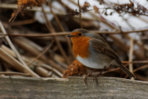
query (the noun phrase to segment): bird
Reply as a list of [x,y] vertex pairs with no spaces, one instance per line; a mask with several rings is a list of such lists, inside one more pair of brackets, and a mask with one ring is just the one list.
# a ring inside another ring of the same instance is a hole
[[135,78],[135,75],[129,71],[126,67],[123,66],[119,57],[116,53],[110,46],[106,40],[99,34],[94,33],[90,33],[88,30],[84,29],[80,28],[82,29],[76,29],[71,32],[71,33],[67,36],[71,38],[72,44],[72,50],[74,55],[77,60],[85,66],[92,69],[102,69],[107,66],[116,65],[114,66],[119,66],[121,70],[123,70],[130,78],[133,77]]

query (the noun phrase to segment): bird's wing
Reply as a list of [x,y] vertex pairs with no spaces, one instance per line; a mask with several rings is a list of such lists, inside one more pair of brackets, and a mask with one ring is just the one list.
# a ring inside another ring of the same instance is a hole
[[122,70],[126,73],[131,77],[134,77],[135,79],[135,75],[133,75],[127,68],[122,65],[120,60],[118,56],[111,48],[106,42],[103,42],[99,40],[95,39],[91,39],[91,43],[93,50],[97,52],[105,55],[115,60],[119,65],[121,69]]
[[107,42],[104,36],[100,34],[90,33],[88,33],[93,35],[91,37],[95,39],[100,40],[103,42]]
[[90,40],[92,47],[92,49],[97,52],[100,53],[101,53],[111,58],[116,60],[117,62],[117,63],[121,64],[120,60],[118,56],[112,49],[108,44],[108,43],[100,41],[100,40],[95,39],[91,39],[91,42]]

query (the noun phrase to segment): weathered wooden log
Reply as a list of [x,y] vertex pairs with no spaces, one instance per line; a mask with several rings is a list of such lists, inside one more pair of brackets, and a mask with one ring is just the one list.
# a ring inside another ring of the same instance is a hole
[[87,79],[87,83],[88,84],[84,83],[84,79],[80,77],[72,77],[68,79],[60,78],[61,79],[48,78],[50,79],[32,78],[26,77],[21,78],[15,77],[10,77],[8,78],[0,78],[0,99],[148,99],[148,82],[144,81],[138,81],[134,80],[134,81],[126,79],[110,77],[100,77],[96,80],[95,81],[92,77]]

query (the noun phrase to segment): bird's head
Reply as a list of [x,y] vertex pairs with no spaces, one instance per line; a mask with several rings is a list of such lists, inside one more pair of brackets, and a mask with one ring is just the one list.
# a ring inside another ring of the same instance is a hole
[[69,37],[71,37],[72,42],[75,41],[73,42],[78,41],[79,41],[83,39],[84,40],[85,39],[89,39],[94,38],[101,41],[106,42],[105,38],[101,35],[99,34],[97,34],[93,32],[91,32],[85,29],[76,29],[72,31],[68,36]]
[[89,37],[93,36],[93,34],[89,33],[89,31],[85,29],[76,29],[72,31],[68,36],[69,38],[70,36],[72,40],[74,38],[85,37],[86,35],[86,37],[90,36]]

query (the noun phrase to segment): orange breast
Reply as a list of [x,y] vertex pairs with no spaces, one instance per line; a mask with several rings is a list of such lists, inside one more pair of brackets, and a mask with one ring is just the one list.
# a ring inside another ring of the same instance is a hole
[[88,49],[89,47],[89,42],[90,38],[89,37],[85,37],[82,36],[78,37],[72,37],[73,48],[73,52],[76,58],[78,55],[81,56],[83,58],[87,58],[88,57],[90,53]]

